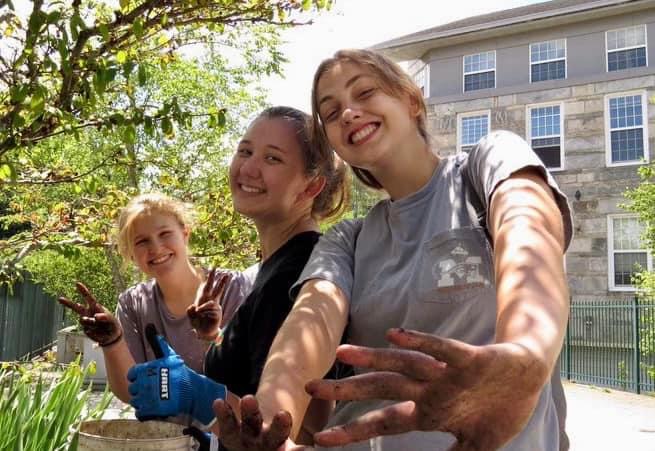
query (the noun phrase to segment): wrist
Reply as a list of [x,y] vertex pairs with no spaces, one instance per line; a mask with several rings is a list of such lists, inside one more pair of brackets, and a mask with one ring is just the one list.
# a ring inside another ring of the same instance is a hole
[[123,337],[123,333],[121,329],[119,333],[116,337],[105,343],[98,343],[100,347],[104,348],[108,348],[112,346],[117,344]]

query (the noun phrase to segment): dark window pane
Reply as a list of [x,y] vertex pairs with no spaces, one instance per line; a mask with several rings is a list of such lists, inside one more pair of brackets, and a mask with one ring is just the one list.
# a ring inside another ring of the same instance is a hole
[[465,83],[464,90],[465,92],[474,90],[490,88],[495,88],[495,71],[490,71],[481,73],[465,75]]
[[561,61],[557,61],[535,64],[531,65],[532,77],[532,82],[536,82],[557,79],[565,79],[565,61]]
[[633,129],[613,131],[611,133],[611,148],[612,162],[633,161],[639,160],[644,156],[643,147],[643,130],[639,128],[637,129]]
[[532,142],[532,146],[535,152],[539,157],[547,168],[561,168],[560,139],[560,137],[553,138],[533,139]]
[[614,253],[614,282],[616,286],[630,286],[632,283],[632,276],[642,268],[647,268],[647,252],[636,252],[632,253]]
[[646,48],[643,47],[633,49],[614,51],[608,53],[608,70],[611,71],[621,70],[630,68],[646,66]]

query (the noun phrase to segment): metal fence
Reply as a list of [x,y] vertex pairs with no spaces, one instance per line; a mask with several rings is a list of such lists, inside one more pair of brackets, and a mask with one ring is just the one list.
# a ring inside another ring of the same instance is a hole
[[45,294],[39,286],[26,280],[13,285],[13,290],[9,290],[5,287],[0,288],[0,361],[20,360],[29,358],[41,352],[52,344],[56,339],[56,332],[65,325],[65,320],[63,307],[51,297]]
[[571,303],[570,317],[564,344],[560,358],[561,377],[574,381],[639,393],[646,392],[655,392],[655,300],[643,300],[635,298],[626,300],[576,301]]

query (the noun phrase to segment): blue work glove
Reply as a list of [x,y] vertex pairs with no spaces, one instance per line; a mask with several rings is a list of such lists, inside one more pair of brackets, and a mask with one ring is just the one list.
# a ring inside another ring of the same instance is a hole
[[197,373],[185,365],[182,359],[168,344],[161,336],[157,335],[155,340],[150,340],[156,355],[162,356],[155,360],[136,365],[129,369],[127,376],[130,383],[128,389],[131,396],[130,404],[135,408],[137,418],[142,421],[150,419],[186,414],[206,425],[211,424],[215,418],[212,408],[213,401],[217,399],[225,399],[227,391],[225,386]]

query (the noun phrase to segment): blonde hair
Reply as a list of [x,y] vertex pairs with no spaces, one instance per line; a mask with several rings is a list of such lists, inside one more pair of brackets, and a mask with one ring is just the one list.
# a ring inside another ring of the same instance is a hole
[[[427,111],[422,92],[412,79],[400,66],[390,59],[373,51],[360,49],[345,49],[336,52],[333,57],[326,59],[320,64],[315,73],[312,88],[312,116],[314,124],[317,146],[330,147],[319,113],[317,93],[318,82],[323,74],[341,62],[349,62],[366,68],[372,72],[378,80],[383,91],[392,97],[399,98],[406,95],[417,104],[418,110],[416,121],[418,133],[429,144],[429,136],[426,123]],[[365,185],[375,189],[384,189],[378,181],[369,171],[361,168],[352,167],[354,173]]]
[[193,212],[190,206],[178,200],[171,198],[164,194],[158,193],[145,193],[132,198],[122,210],[118,219],[118,229],[117,240],[119,252],[125,260],[131,260],[133,252],[133,248],[132,237],[134,222],[138,217],[157,213],[172,216],[183,228],[191,230],[193,223]]
[[349,179],[346,175],[346,166],[331,148],[323,146],[317,146],[313,139],[312,118],[307,114],[297,109],[286,106],[275,106],[266,109],[259,114],[255,120],[262,119],[282,119],[288,122],[294,128],[295,138],[300,147],[304,165],[305,174],[310,177],[319,176],[325,178],[325,185],[322,190],[313,201],[311,213],[314,218],[321,220],[337,218],[342,214],[349,204],[349,194],[350,190]]

